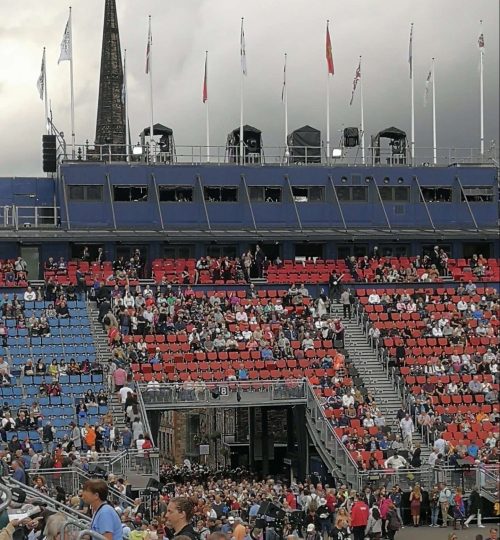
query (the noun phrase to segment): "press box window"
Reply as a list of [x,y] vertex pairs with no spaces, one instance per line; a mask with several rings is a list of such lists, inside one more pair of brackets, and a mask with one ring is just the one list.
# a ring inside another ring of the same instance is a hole
[[435,202],[452,202],[452,188],[440,187],[422,187],[422,191],[421,200],[423,195],[423,201],[430,203]]
[[367,186],[355,186],[351,187],[347,186],[336,186],[336,190],[337,196],[340,202],[367,202]]
[[103,187],[100,185],[68,185],[67,188],[68,197],[70,201],[102,201],[103,197]]
[[249,192],[250,200],[253,202],[260,202],[277,203],[281,202],[281,194],[282,192],[281,187],[273,187],[253,186],[249,186]]
[[113,186],[113,197],[115,202],[146,202],[148,198],[148,190],[147,186]]
[[193,189],[190,187],[181,187],[159,186],[159,198],[160,202],[193,202]]
[[400,186],[396,187],[383,186],[379,188],[380,194],[383,201],[408,202],[409,200],[409,187]]
[[292,187],[292,193],[295,203],[322,202],[324,199],[324,190],[323,186],[312,186],[308,187]]
[[204,186],[204,197],[206,202],[238,202],[238,187],[210,187]]
[[493,202],[493,187],[463,187],[462,192],[461,198],[462,202],[468,201],[469,202]]

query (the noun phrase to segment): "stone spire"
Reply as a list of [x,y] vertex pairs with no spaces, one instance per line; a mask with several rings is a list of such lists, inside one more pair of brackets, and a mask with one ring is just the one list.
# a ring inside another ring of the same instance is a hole
[[[125,117],[125,106],[122,98],[123,72],[116,4],[115,0],[105,0],[105,6],[101,61],[97,118],[95,144],[100,145],[105,144],[124,145],[126,136]],[[117,152],[118,148],[112,151]]]

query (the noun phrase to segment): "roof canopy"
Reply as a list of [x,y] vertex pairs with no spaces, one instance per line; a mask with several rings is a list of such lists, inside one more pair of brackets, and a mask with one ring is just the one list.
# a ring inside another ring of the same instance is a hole
[[[159,123],[155,123],[153,127],[153,135],[173,135],[173,130],[170,128]],[[151,135],[150,134],[150,126],[146,126],[143,130],[140,135],[142,137]]]

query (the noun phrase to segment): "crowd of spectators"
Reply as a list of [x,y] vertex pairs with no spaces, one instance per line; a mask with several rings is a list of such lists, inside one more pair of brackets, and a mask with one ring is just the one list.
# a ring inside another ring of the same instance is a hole
[[415,427],[434,448],[429,458],[429,466],[436,468],[446,464],[454,467],[461,463],[473,463],[496,464],[499,459],[500,442],[498,430],[499,413],[498,398],[500,353],[498,335],[500,306],[498,292],[492,288],[481,289],[479,295],[477,285],[470,280],[453,288],[426,290],[367,291],[365,295],[359,297],[366,322],[370,323],[369,336],[374,343],[383,346],[388,364],[402,380],[408,393],[407,408]]

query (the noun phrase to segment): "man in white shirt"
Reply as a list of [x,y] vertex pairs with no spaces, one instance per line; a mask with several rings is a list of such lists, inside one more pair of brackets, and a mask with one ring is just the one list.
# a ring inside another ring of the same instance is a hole
[[133,393],[133,390],[130,388],[126,386],[123,386],[119,391],[120,396],[121,400],[121,403],[124,404],[128,395],[129,391],[131,393]]
[[396,469],[396,470],[404,467],[408,467],[408,463],[406,459],[398,454],[399,453],[395,452],[394,455],[387,459],[384,464],[386,469],[387,468],[392,469]]
[[413,421],[409,414],[407,413],[404,418],[400,422],[400,426],[402,433],[403,440],[405,443],[407,449],[412,449],[412,437],[415,430]]
[[368,300],[369,304],[380,304],[380,297],[376,292],[376,290],[372,290],[372,293],[369,295]]
[[434,441],[434,450],[437,454],[441,454],[444,455],[446,450],[446,441],[442,438],[442,434],[440,434],[439,438]]
[[433,449],[428,458],[428,463],[430,467],[434,467],[437,459],[438,457],[438,453],[435,447]]

